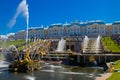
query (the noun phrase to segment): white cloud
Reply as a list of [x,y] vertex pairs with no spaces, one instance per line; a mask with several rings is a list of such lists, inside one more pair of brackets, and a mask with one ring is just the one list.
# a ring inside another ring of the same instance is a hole
[[9,28],[11,28],[15,25],[17,17],[21,14],[25,16],[25,17],[28,22],[29,15],[28,8],[28,4],[27,6],[26,0],[23,0],[19,5],[17,8],[15,15],[13,17],[8,24]]
[[14,33],[10,33],[8,34],[6,35],[8,36],[16,34]]
[[2,39],[6,39],[8,37],[5,35],[0,35]]
[[6,35],[0,35],[2,39],[7,39],[10,35],[14,35],[16,33],[10,33]]

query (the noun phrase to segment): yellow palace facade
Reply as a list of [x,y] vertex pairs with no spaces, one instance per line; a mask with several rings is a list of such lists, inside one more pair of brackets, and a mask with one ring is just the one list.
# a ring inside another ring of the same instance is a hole
[[[100,20],[93,20],[95,21],[80,22],[76,21],[76,22],[61,24],[61,23],[56,24],[52,24],[46,29],[43,28],[45,27],[39,28],[41,27],[34,28],[30,28],[28,31],[28,35],[29,39],[32,38],[38,38],[47,39],[51,38],[56,39],[60,39],[62,37],[69,37],[73,36],[73,37],[75,36],[80,37],[84,37],[86,35],[89,37],[95,37],[99,35],[104,36],[108,36],[116,34],[119,34],[120,32],[120,22],[118,21],[114,22],[110,24],[106,24],[104,21]],[[22,31],[20,31],[15,34],[15,38],[18,39],[25,39],[26,35],[26,31],[24,30]]]

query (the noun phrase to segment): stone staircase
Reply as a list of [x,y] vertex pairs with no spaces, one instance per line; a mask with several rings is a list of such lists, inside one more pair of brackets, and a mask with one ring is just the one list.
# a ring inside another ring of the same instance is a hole
[[[99,43],[96,42],[97,38],[90,38],[87,45],[83,50],[83,53],[102,53],[103,52],[101,42]],[[97,47],[97,45],[98,45],[98,46]]]

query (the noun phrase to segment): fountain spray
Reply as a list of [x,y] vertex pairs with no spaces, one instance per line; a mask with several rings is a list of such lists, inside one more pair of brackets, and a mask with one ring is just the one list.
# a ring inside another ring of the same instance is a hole
[[28,5],[26,1],[27,0],[22,0],[22,1],[18,6],[15,14],[11,20],[10,21],[8,25],[10,29],[11,28],[15,25],[18,15],[19,16],[21,13],[26,19],[26,47],[27,49],[28,37],[28,28],[29,20],[29,16]]
[[100,39],[101,39],[100,35],[99,35],[96,40],[96,44],[95,49],[96,47],[96,53],[100,52],[98,51],[100,47]]
[[82,44],[83,48],[83,53],[87,51],[85,49],[88,47],[89,39],[86,35],[85,37]]
[[63,38],[58,42],[58,46],[56,51],[61,52],[63,52],[65,47],[66,40],[64,40]]

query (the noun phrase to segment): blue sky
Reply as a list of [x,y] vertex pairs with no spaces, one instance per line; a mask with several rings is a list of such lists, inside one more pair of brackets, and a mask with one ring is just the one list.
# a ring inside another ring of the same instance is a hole
[[[32,27],[38,27],[42,25],[45,26],[56,23],[62,23],[69,22],[67,23],[74,22],[77,18],[78,20],[79,21],[83,21],[83,22],[87,20],[89,21],[92,20],[103,20],[107,23],[111,23],[115,21],[119,21],[120,19],[120,0],[27,0],[27,2],[29,10],[29,26]],[[19,31],[20,30],[26,29],[26,21],[24,17],[25,16],[19,15],[18,17],[15,25],[11,28],[8,27],[8,24],[10,20],[11,20],[15,13],[18,6],[21,2],[23,0],[0,0],[0,35]]]

